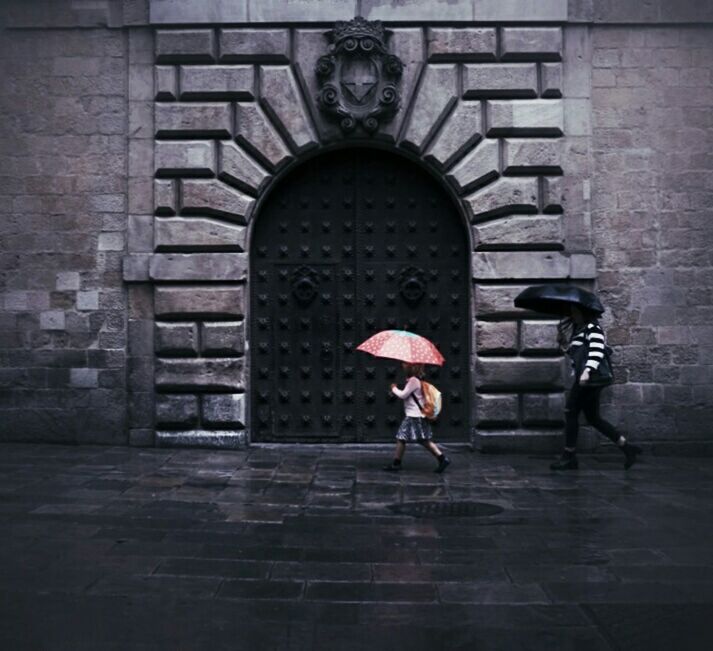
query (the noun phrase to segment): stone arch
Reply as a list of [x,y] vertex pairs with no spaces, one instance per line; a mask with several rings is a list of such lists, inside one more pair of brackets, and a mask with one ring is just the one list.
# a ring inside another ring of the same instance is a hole
[[[133,146],[151,146],[154,163],[153,203],[138,202],[147,214],[134,217],[135,237],[123,271],[127,282],[151,282],[154,308],[143,320],[155,324],[155,346],[145,358],[155,381],[136,382],[131,390],[145,398],[156,392],[154,425],[159,444],[239,445],[249,439],[245,414],[245,286],[248,274],[247,233],[256,206],[285,171],[308,156],[340,146],[364,144],[365,134],[344,134],[318,112],[314,62],[325,49],[323,29],[200,28],[196,29],[159,29],[155,31],[154,129],[147,140],[132,139]],[[564,172],[572,143],[564,137],[561,28],[438,28],[402,27],[394,29],[389,48],[406,63],[401,81],[402,106],[395,117],[367,140],[373,145],[391,148],[418,162],[448,186],[470,221],[475,336],[476,408],[470,424],[481,448],[496,449],[515,438],[527,443],[551,441],[556,432],[562,383],[560,361],[547,339],[553,325],[513,310],[511,299],[524,283],[571,279],[590,282],[594,275],[593,257],[587,252],[567,252],[564,206],[573,185]]]

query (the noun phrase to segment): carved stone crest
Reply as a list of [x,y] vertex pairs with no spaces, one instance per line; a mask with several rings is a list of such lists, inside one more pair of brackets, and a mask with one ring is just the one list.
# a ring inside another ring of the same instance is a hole
[[390,34],[379,21],[368,21],[359,16],[348,22],[336,21],[334,28],[325,34],[330,43],[328,54],[320,57],[314,69],[320,86],[317,102],[322,112],[331,119],[336,120],[344,133],[353,132],[359,125],[369,134],[376,132],[380,124],[391,120],[399,110],[400,96],[398,86],[404,66],[400,58],[388,52],[387,39]]

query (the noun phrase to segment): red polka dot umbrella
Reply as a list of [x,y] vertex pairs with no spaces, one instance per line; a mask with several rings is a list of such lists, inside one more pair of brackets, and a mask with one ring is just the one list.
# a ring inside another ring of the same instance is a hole
[[430,364],[441,366],[444,362],[444,358],[433,343],[422,336],[403,330],[386,330],[375,334],[358,346],[357,350],[363,351],[378,357],[394,359],[410,363]]

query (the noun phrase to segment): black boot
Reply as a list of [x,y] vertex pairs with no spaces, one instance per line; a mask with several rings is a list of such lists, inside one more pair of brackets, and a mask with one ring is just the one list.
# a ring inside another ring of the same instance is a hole
[[578,468],[578,461],[575,452],[564,450],[561,457],[550,465],[550,470],[573,470]]
[[383,466],[383,470],[392,472],[396,472],[402,470],[401,461],[395,458],[392,462],[385,466]]
[[631,468],[637,460],[637,455],[642,453],[642,449],[638,446],[627,443],[625,443],[621,448],[625,456],[624,468],[627,469]]
[[438,459],[438,465],[434,471],[436,473],[442,473],[447,467],[451,463],[448,457],[441,455]]

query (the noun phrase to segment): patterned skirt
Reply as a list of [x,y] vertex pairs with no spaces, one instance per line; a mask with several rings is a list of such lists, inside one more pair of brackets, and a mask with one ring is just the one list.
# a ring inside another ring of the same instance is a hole
[[432,433],[431,426],[427,419],[418,417],[406,416],[403,420],[397,432],[396,439],[405,442],[415,442],[429,440],[432,438]]

